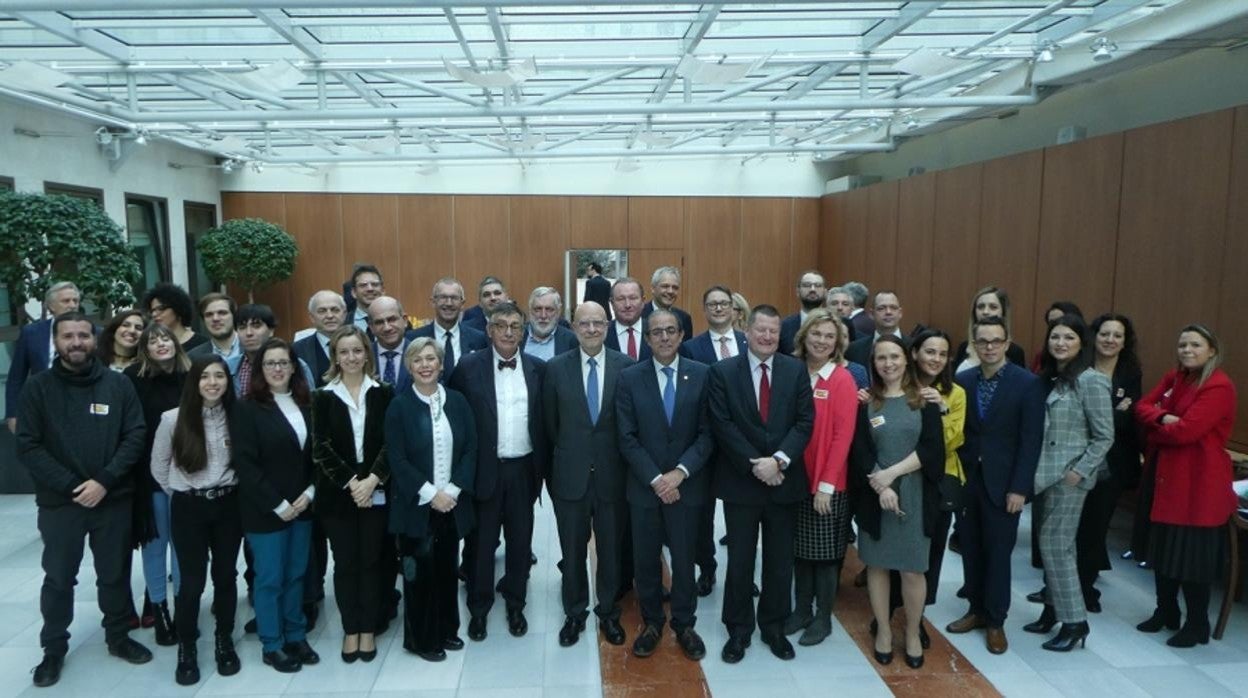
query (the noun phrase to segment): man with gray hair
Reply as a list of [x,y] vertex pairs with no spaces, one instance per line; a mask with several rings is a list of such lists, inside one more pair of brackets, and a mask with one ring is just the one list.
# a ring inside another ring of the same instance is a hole
[[871,313],[865,312],[865,305],[870,295],[867,286],[857,281],[852,281],[844,284],[842,288],[851,296],[854,308],[847,319],[848,323],[852,325],[857,336],[873,335],[875,331],[875,324]]
[[672,312],[678,319],[684,337],[693,337],[693,331],[692,320],[690,314],[674,305],[679,296],[681,285],[681,275],[678,268],[671,266],[661,266],[653,272],[651,279],[652,300],[643,305],[642,318],[647,318],[656,308]]
[[443,350],[443,371],[441,380],[445,382],[461,358],[470,353],[484,348],[489,344],[485,334],[476,330],[461,319],[461,313],[464,302],[464,291],[462,285],[456,278],[445,277],[435,282],[431,292],[430,303],[435,312],[433,321],[415,330],[412,337],[431,337]]
[[843,319],[846,327],[849,341],[856,339],[857,333],[850,318],[854,308],[854,303],[851,295],[844,287],[838,286],[827,290],[826,307],[832,310],[839,318]]
[[329,338],[343,324],[346,308],[344,300],[338,292],[330,290],[321,290],[313,294],[308,302],[308,315],[315,329],[313,333],[295,342],[292,347],[294,354],[312,369],[315,382],[312,387],[319,388],[325,385],[324,377],[333,362],[330,353]]
[[6,384],[6,424],[11,433],[15,433],[19,397],[26,380],[31,376],[49,368],[56,354],[52,333],[53,319],[60,314],[79,310],[81,292],[73,282],[63,281],[52,285],[45,294],[43,305],[45,317],[23,327],[17,340]]
[[546,286],[538,286],[531,293],[528,301],[529,319],[521,345],[521,351],[528,355],[548,361],[555,356],[578,346],[576,335],[569,329],[561,325],[561,316],[562,306],[560,294],[554,288]]

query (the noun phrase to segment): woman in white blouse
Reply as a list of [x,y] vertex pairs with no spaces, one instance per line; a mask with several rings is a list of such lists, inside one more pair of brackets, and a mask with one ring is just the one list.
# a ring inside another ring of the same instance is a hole
[[415,338],[404,351],[404,361],[414,382],[411,389],[401,391],[391,403],[386,416],[385,433],[391,475],[388,492],[391,499],[389,530],[397,536],[404,579],[404,648],[431,662],[446,660],[446,650],[461,650],[465,644],[458,635],[459,625],[456,564],[460,539],[473,527],[472,488],[475,477],[476,447],[475,421],[464,396],[439,384],[443,358],[442,349],[432,338]]
[[373,353],[367,335],[355,325],[343,325],[329,339],[331,367],[324,377],[327,384],[312,395],[313,458],[318,496],[316,510],[331,543],[334,560],[335,597],[341,613],[344,634],[341,655],[344,662],[371,661],[377,656],[375,635],[379,628],[381,603],[394,589],[394,571],[386,579],[383,571],[394,567],[382,564],[388,512],[386,486],[390,474],[385,445],[385,415],[394,394],[392,386],[375,381]]

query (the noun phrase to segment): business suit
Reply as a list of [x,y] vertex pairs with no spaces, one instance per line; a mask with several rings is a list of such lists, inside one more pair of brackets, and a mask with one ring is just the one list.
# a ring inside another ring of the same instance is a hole
[[596,587],[598,605],[594,612],[602,619],[618,620],[620,612],[617,596],[622,584],[623,528],[627,525],[625,497],[626,467],[620,454],[615,405],[620,374],[632,363],[624,354],[607,349],[596,356],[603,377],[599,416],[596,423],[590,417],[580,350],[559,355],[548,364],[542,402],[545,423],[552,449],[547,485],[554,506],[563,560],[562,603],[567,618],[583,621],[588,613],[587,547],[592,529],[598,560]]
[[295,355],[311,369],[314,383],[309,386],[313,388],[322,388],[325,384],[324,376],[328,371],[332,363],[328,353],[328,340],[326,340],[323,349],[320,334],[315,332],[293,343],[292,348]]
[[[675,393],[673,416],[669,425],[663,402],[663,390],[653,361],[635,363],[621,372],[615,401],[620,451],[628,465],[626,495],[630,510],[636,583],[643,621],[660,629],[665,621],[662,600],[660,554],[665,541],[671,552],[671,586],[672,626],[677,631],[694,625],[697,600],[694,577],[696,538],[702,510],[710,503],[707,463],[713,451],[708,408],[708,367],[691,360],[677,360],[672,375]],[[689,474],[679,487],[680,499],[671,504],[663,504],[652,488],[651,481],[681,465]]]
[[49,368],[52,318],[48,318],[28,324],[21,329],[13,354],[6,384],[6,418],[14,418],[18,415],[19,396],[27,378]]
[[[557,325],[553,333],[553,340],[554,344],[553,355],[556,356],[565,352],[578,348],[579,342],[573,331],[561,325]],[[520,351],[525,353],[525,348],[530,338],[530,327],[526,325],[525,332],[520,344]]]
[[786,355],[792,355],[795,348],[795,338],[797,333],[800,328],[802,320],[801,313],[799,312],[784,317],[781,322],[779,352]]
[[[468,354],[489,347],[489,341],[484,331],[479,331],[461,322],[451,331],[458,341],[460,355],[454,357],[454,361],[449,361],[444,358],[443,365],[442,382],[445,383],[448,377],[461,359]],[[411,338],[426,337],[437,339],[437,335],[435,331],[435,322],[431,322],[409,333]],[[444,341],[440,344],[445,345]]]
[[602,306],[606,313],[606,318],[609,323],[613,317],[610,303],[611,287],[611,283],[600,274],[586,280],[584,294],[582,302],[594,302]]
[[[689,358],[709,366],[720,360],[720,347],[716,346],[709,331],[708,331],[687,339],[681,344],[680,353],[682,357]],[[733,330],[738,356],[745,354],[749,346],[743,332]]]
[[510,611],[521,611],[526,603],[534,518],[533,506],[540,492],[541,473],[545,470],[548,453],[541,406],[542,387],[546,370],[545,362],[517,353],[519,369],[523,371],[527,395],[528,433],[532,448],[531,453],[517,458],[500,458],[498,452],[499,423],[513,416],[500,415],[495,380],[495,352],[488,348],[465,356],[450,377],[448,387],[463,394],[472,410],[477,432],[477,459],[472,489],[478,515],[475,543],[468,578],[468,608],[473,618],[484,618],[492,607],[495,597],[495,571],[494,554],[499,544],[501,530],[506,536],[505,572],[497,587]]
[[959,373],[955,380],[965,390],[967,397],[965,440],[958,452],[967,476],[966,505],[957,528],[962,553],[966,591],[971,613],[979,615],[990,628],[1002,628],[1009,610],[1011,576],[1010,557],[1016,541],[1019,515],[1006,512],[1006,495],[1010,493],[1031,496],[1044,428],[1044,389],[1038,378],[1024,369],[1007,362],[998,370],[999,382],[987,410],[981,410],[978,385],[982,375],[982,366]]
[[[309,570],[305,578],[304,593],[306,604],[312,604],[324,598],[324,581],[328,568],[329,552],[329,536],[322,517],[318,516],[313,518],[309,558]],[[324,375],[329,369],[331,362],[328,352],[328,341],[322,349],[320,334],[315,332],[292,344],[292,351],[302,364],[309,367],[313,379],[308,388],[322,388],[325,384]],[[335,578],[340,576],[336,565]],[[370,578],[376,579],[375,569]],[[352,612],[348,609],[344,619]],[[349,561],[346,569],[352,569]]]
[[397,347],[391,351],[395,352],[393,359],[395,363],[394,370],[395,374],[393,382],[387,381],[385,371],[387,358],[385,354],[386,350],[375,340],[371,343],[374,354],[374,363],[376,367],[378,380],[384,382],[390,382],[397,394],[411,389],[412,381],[408,368],[407,363],[404,359],[404,353],[410,341],[416,337],[415,330],[407,330],[404,334],[403,339]]
[[471,307],[463,313],[459,324],[474,330],[484,335],[487,318],[484,310],[479,304]]
[[852,325],[855,332],[859,337],[873,335],[876,329],[874,320],[870,312],[863,309],[847,320],[848,324]]
[[[631,360],[627,353],[627,336],[622,338],[617,336],[616,322],[609,322],[604,343],[605,347],[621,353]],[[639,321],[638,330],[636,340],[638,355],[636,361],[642,362],[652,358],[652,352],[645,338],[648,324],[643,316]]]
[[[723,500],[728,534],[728,569],[725,586],[722,619],[732,639],[746,641],[755,630],[756,616],[751,592],[757,543],[761,525],[763,538],[761,596],[758,604],[757,623],[766,642],[782,638],[782,624],[790,613],[794,558],[793,541],[796,531],[796,505],[809,494],[803,454],[813,428],[814,413],[813,398],[808,375],[802,361],[776,352],[771,358],[769,415],[765,423],[760,415],[749,352],[712,365],[709,402],[712,430],[718,444],[713,481],[716,496]],[[789,460],[781,485],[771,487],[754,477],[751,459],[772,456],[782,451]]]
[[[684,337],[688,338],[693,336],[693,328],[692,319],[689,313],[675,306],[666,309],[675,315]],[[654,301],[648,301],[643,305],[642,318],[648,318],[655,309]]]

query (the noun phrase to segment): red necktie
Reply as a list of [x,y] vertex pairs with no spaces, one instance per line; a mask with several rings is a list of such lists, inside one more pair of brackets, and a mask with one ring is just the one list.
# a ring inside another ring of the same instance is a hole
[[728,346],[729,337],[725,336],[719,337],[720,347],[720,358],[723,359],[731,358]]
[[637,360],[638,356],[634,329],[630,327],[628,330],[628,336],[627,353],[633,360]]
[[760,364],[760,368],[762,372],[759,385],[759,389],[758,404],[760,416],[764,424],[768,420],[770,397],[770,386],[768,368],[767,364]]

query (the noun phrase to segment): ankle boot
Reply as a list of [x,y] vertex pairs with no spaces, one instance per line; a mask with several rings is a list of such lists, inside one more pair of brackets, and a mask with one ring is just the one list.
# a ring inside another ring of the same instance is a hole
[[179,643],[177,662],[175,673],[175,681],[180,685],[186,686],[198,683],[200,679],[200,674],[197,659],[197,647],[193,642]]
[[795,603],[793,612],[785,621],[782,631],[786,636],[799,632],[811,624],[813,618],[811,608],[815,593],[815,572],[813,563],[803,560],[797,560],[794,569],[795,591]]
[[1086,646],[1086,639],[1090,632],[1089,624],[1085,621],[1077,623],[1063,623],[1057,636],[1041,645],[1046,650],[1061,652],[1068,652],[1074,649],[1076,645]]
[[1194,618],[1189,614],[1188,619],[1179,632],[1167,640],[1166,644],[1171,647],[1182,648],[1191,648],[1198,644],[1208,644],[1210,637],[1210,627],[1207,619]]
[[1170,609],[1156,608],[1150,618],[1136,625],[1136,630],[1147,633],[1155,633],[1160,631],[1163,627],[1172,630],[1177,630],[1180,625],[1180,612],[1177,605]]
[[832,631],[831,617],[839,582],[839,565],[827,563],[817,563],[814,567],[814,587],[816,602],[816,610],[812,621],[799,639],[799,645],[806,646],[818,645],[828,637]]
[[1050,632],[1057,622],[1054,606],[1046,604],[1043,609],[1041,617],[1037,621],[1028,624],[1023,627],[1024,631],[1032,633],[1043,634]]
[[176,630],[174,622],[170,615],[166,601],[153,604],[153,610],[155,618],[155,622],[154,626],[156,643],[161,646],[171,646],[177,643]]
[[214,654],[217,667],[217,673],[222,676],[230,676],[239,672],[241,665],[240,660],[235,650],[233,641],[231,636],[218,634],[215,639]]

